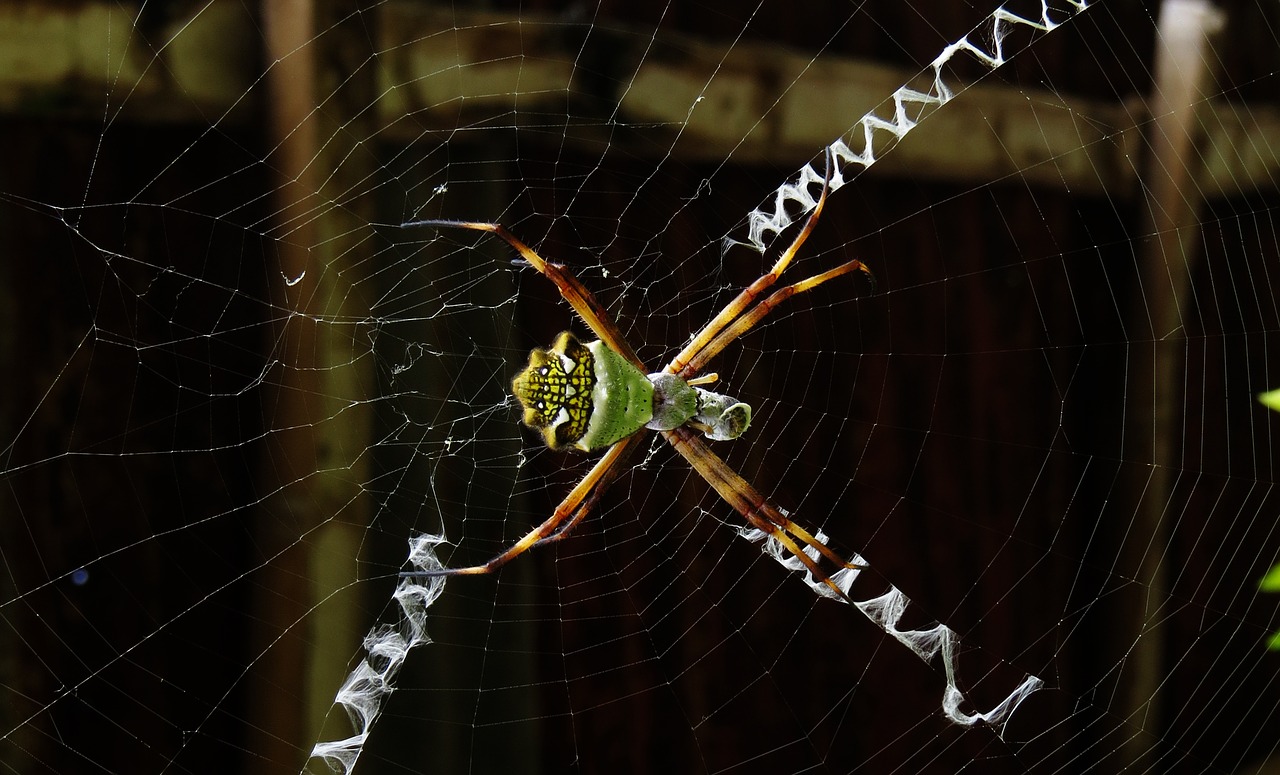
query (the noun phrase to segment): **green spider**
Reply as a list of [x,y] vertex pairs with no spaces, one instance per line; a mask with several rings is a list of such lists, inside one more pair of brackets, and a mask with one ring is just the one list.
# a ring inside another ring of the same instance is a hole
[[511,389],[524,408],[524,424],[541,431],[548,446],[554,450],[569,445],[587,452],[608,447],[644,428],[661,431],[672,430],[688,423],[712,440],[730,440],[739,437],[750,425],[751,409],[746,403],[698,387],[706,382],[688,381],[670,373],[645,374],[599,339],[584,345],[568,330],[559,335],[549,350],[533,349],[527,368],[514,378]]
[[523,423],[539,431],[548,447],[606,452],[547,518],[505,551],[480,565],[405,572],[404,577],[490,573],[536,545],[562,539],[585,517],[617,475],[620,462],[640,443],[646,429],[658,431],[749,524],[775,539],[804,564],[815,578],[844,598],[844,592],[801,546],[807,546],[838,568],[859,570],[782,513],[722,460],[694,432],[714,441],[736,439],[750,426],[752,408],[738,400],[701,388],[719,379],[715,373],[701,374],[708,361],[753,327],[776,306],[788,298],[855,270],[863,272],[874,284],[874,276],[862,262],[854,260],[777,290],[756,304],[758,298],[775,283],[814,229],[829,194],[832,159],[828,150],[822,192],[803,228],[768,273],[756,280],[720,311],[661,372],[648,373],[609,315],[590,292],[565,266],[547,261],[497,223],[421,219],[404,225],[458,228],[494,233],[513,247],[529,264],[555,284],[561,295],[600,339],[583,344],[571,332],[561,332],[550,349],[533,349],[526,367],[513,379],[512,390],[524,408]]

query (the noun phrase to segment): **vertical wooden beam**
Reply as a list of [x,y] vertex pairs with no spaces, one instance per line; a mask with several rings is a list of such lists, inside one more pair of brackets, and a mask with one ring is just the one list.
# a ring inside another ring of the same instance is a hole
[[1149,235],[1139,258],[1140,291],[1131,334],[1135,351],[1141,350],[1142,322],[1149,321],[1150,352],[1138,353],[1131,383],[1135,400],[1128,405],[1129,431],[1135,453],[1152,462],[1140,498],[1134,529],[1126,534],[1126,556],[1135,558],[1140,599],[1130,613],[1135,619],[1134,645],[1127,660],[1128,685],[1123,716],[1135,728],[1122,755],[1127,765],[1140,772],[1152,769],[1156,763],[1151,741],[1163,722],[1158,690],[1165,679],[1163,620],[1169,615],[1167,594],[1170,586],[1169,523],[1177,514],[1172,500],[1179,473],[1183,442],[1180,378],[1186,364],[1185,324],[1189,291],[1200,239],[1199,222],[1204,193],[1195,185],[1203,163],[1196,144],[1204,135],[1200,114],[1205,102],[1204,89],[1212,77],[1210,39],[1224,24],[1223,16],[1208,0],[1164,0],[1158,22],[1149,142],[1150,154],[1141,175],[1146,205],[1142,235]]
[[[307,635],[313,650],[308,666],[308,746],[317,740],[327,714],[371,623],[358,581],[357,562],[373,509],[365,488],[370,479],[373,413],[370,398],[376,394],[376,377],[368,325],[372,292],[370,276],[375,250],[371,224],[377,220],[374,200],[376,160],[372,150],[369,106],[376,102],[373,56],[366,17],[381,10],[361,11],[368,3],[357,0],[318,0],[313,48],[316,65],[315,125],[319,139],[310,171],[318,181],[319,210],[313,213],[316,232],[311,256],[319,268],[317,305],[324,322],[317,327],[317,353],[323,405],[318,429],[319,492],[325,521],[310,542],[309,573],[316,610],[308,618]],[[341,711],[332,718],[346,734],[351,722]]]
[[320,733],[320,727],[366,628],[355,587],[357,551],[371,511],[361,486],[368,478],[372,360],[360,324],[369,317],[361,266],[367,265],[368,198],[357,194],[371,167],[350,138],[365,137],[350,121],[369,95],[348,96],[363,82],[357,57],[354,71],[338,72],[351,63],[346,38],[351,3],[334,0],[265,0],[262,15],[267,70],[265,103],[274,204],[275,265],[266,267],[279,320],[268,348],[278,366],[269,373],[264,399],[264,421],[267,431],[263,487],[268,496],[259,511],[256,534],[268,563],[254,578],[261,631],[255,643],[261,655],[251,696],[251,768],[258,772],[298,771]]
[[267,160],[277,173],[272,194],[277,232],[276,251],[264,269],[278,319],[266,348],[275,362],[263,390],[264,459],[262,489],[267,496],[255,515],[254,535],[266,565],[254,574],[254,618],[259,627],[250,647],[259,658],[249,684],[248,772],[278,771],[295,761],[307,727],[299,701],[305,699],[307,642],[299,623],[310,603],[305,547],[296,543],[323,519],[309,481],[317,469],[314,398],[319,395],[318,376],[310,362],[316,351],[313,309],[319,267],[312,266],[309,247],[315,243],[314,225],[306,216],[314,189],[307,164],[314,152],[316,130],[311,116],[315,77],[311,49],[306,45],[314,25],[312,0],[266,0],[262,6],[266,92],[267,143],[275,146]]

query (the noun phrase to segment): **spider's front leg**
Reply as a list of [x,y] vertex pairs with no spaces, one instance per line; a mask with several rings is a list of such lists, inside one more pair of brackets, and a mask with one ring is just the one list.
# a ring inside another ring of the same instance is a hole
[[826,163],[822,189],[811,213],[793,241],[786,247],[773,267],[735,297],[709,322],[691,337],[689,344],[665,367],[664,371],[688,378],[701,372],[707,363],[728,345],[751,329],[777,305],[794,295],[806,292],[827,281],[856,270],[866,275],[874,290],[875,279],[869,268],[856,259],[778,290],[757,304],[757,300],[774,285],[790,264],[815,228],[824,209],[830,189],[833,163],[832,151],[828,148],[825,154]]
[[574,309],[593,332],[609,345],[612,350],[637,367],[643,365],[612,319],[590,291],[563,265],[548,261],[498,223],[428,219],[404,223],[403,228],[422,227],[455,228],[492,233],[507,242],[535,269],[554,283],[562,296]]

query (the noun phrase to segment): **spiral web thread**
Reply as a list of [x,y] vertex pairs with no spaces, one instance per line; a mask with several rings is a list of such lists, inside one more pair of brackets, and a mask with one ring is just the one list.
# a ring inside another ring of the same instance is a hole
[[[1039,18],[1022,17],[1000,7],[959,40],[945,47],[929,66],[856,123],[846,136],[853,140],[862,131],[862,151],[854,151],[842,136],[827,146],[835,162],[829,189],[834,192],[848,182],[841,171],[850,163],[861,166],[850,179],[872,165],[929,115],[1042,37],[1086,9],[1090,0],[1064,0],[1054,5],[1042,0]],[[444,591],[443,577],[403,579],[394,593],[402,615],[398,625],[376,628],[364,638],[366,657],[349,676],[335,697],[335,705],[345,708],[355,732],[346,739],[316,743],[309,763],[323,762],[331,773],[350,773],[411,649],[431,642],[426,633],[427,610]],[[851,603],[884,631],[929,663],[940,654],[947,683],[941,705],[944,717],[959,725],[989,724],[999,730],[1026,697],[1044,685],[1042,679],[1029,674],[1008,696],[989,711],[968,713],[960,709],[966,701],[957,684],[956,646],[960,643],[956,632],[941,623],[922,630],[900,630],[897,625],[911,601],[892,584],[886,593],[859,602],[848,594],[860,570],[845,569],[830,577],[846,596],[842,598],[812,575],[801,561],[788,553],[777,541],[756,530],[743,530],[740,535],[754,542],[764,541],[762,550],[790,570],[804,572],[809,586],[819,595]],[[771,198],[773,210],[757,209],[749,213],[747,243],[726,236],[725,248],[744,243],[762,253],[779,233],[811,211],[818,202],[809,189],[823,185],[823,176],[807,163],[793,181],[782,184]],[[433,550],[445,537],[422,534],[411,539],[410,564],[418,570],[442,567]],[[965,53],[988,69],[967,83],[957,78],[943,78],[954,57]],[[1009,33],[1021,27],[1032,33],[1016,47],[1008,44]],[[855,565],[870,565],[857,554],[849,562]],[[891,112],[892,119],[881,118],[878,112]],[[815,537],[824,543],[827,537],[819,531]],[[787,206],[800,207],[794,215]],[[923,89],[911,85],[927,82]]]

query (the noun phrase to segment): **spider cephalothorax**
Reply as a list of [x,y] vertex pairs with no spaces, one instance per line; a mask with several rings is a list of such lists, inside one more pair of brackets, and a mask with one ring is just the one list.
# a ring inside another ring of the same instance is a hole
[[570,331],[560,333],[549,350],[533,349],[526,367],[513,379],[512,390],[524,408],[524,424],[541,431],[548,446],[554,449],[570,446],[586,451],[606,448],[644,428],[665,432],[689,423],[713,441],[738,438],[750,425],[751,409],[746,403],[700,388],[675,375],[661,372],[647,375],[599,340],[583,344]]
[[702,374],[708,361],[749,330],[785,299],[855,270],[872,277],[866,266],[856,259],[784,287],[761,299],[791,262],[815,226],[830,189],[832,159],[828,153],[822,192],[803,228],[770,270],[728,303],[661,372],[648,374],[617,326],[591,292],[566,267],[547,261],[497,223],[427,220],[405,225],[462,228],[496,234],[510,244],[532,267],[555,284],[560,293],[599,339],[585,344],[567,331],[559,335],[550,349],[533,349],[527,365],[511,385],[524,410],[524,423],[539,430],[549,447],[606,451],[549,517],[501,554],[478,566],[407,572],[407,576],[489,573],[535,545],[562,538],[587,514],[619,472],[619,463],[636,448],[645,428],[659,431],[705,480],[753,527],[773,537],[817,578],[841,596],[845,594],[819,564],[825,562],[838,569],[857,569],[768,501],[699,439],[694,430],[713,440],[737,439],[751,422],[749,405],[699,387],[717,380],[716,374]]

